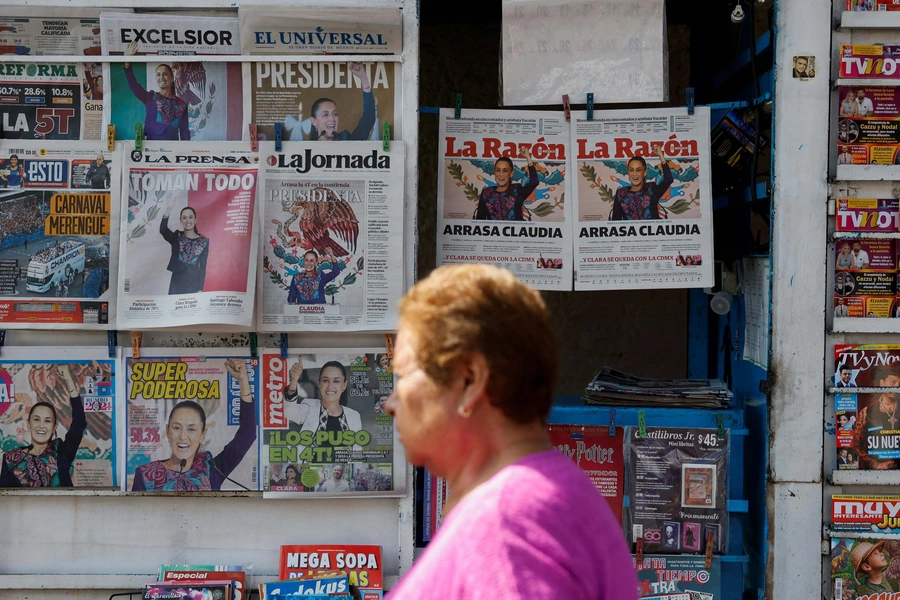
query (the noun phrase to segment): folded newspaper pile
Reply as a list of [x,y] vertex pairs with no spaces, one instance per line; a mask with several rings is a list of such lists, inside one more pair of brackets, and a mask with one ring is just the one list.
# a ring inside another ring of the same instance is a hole
[[637,405],[649,407],[658,406],[688,408],[718,409],[731,407],[733,395],[725,386],[721,380],[691,379],[655,379],[638,377],[604,366],[586,388],[583,398],[586,403],[610,406],[630,406]]

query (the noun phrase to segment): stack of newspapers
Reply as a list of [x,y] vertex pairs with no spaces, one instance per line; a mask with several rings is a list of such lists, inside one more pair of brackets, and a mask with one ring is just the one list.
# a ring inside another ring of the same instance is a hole
[[604,366],[586,388],[583,398],[586,403],[608,406],[671,407],[714,409],[729,408],[732,404],[732,394],[725,386],[721,380],[691,379],[655,379],[638,377]]

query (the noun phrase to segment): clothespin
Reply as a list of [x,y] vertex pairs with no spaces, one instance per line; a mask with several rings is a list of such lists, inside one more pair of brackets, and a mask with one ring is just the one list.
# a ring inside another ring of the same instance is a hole
[[393,359],[394,349],[394,339],[393,334],[385,334],[384,337],[385,338],[386,352],[388,358]]
[[135,122],[135,150],[138,152],[142,152],[143,148],[143,143],[145,132],[144,122]]
[[693,87],[687,87],[686,90],[686,102],[689,115],[695,115],[695,96]]
[[716,414],[715,417],[717,425],[717,435],[719,439],[725,439],[724,420],[724,416],[721,414]]
[[132,331],[132,338],[131,342],[132,346],[132,358],[136,359],[140,358],[140,348],[142,337],[142,333],[138,331]]
[[113,151],[115,148],[115,138],[116,138],[115,134],[116,128],[114,124],[109,124],[107,127],[107,133],[108,137],[107,142],[107,147],[109,151]]
[[256,332],[249,332],[249,341],[251,357],[256,359],[258,356],[258,336]]
[[645,410],[638,410],[638,426],[639,430],[638,434],[642,439],[647,437],[646,427]]
[[5,343],[6,330],[0,330],[0,348],[2,348]]
[[256,123],[249,123],[249,131],[251,151],[258,152],[258,127]]
[[457,93],[456,95],[455,114],[454,119],[461,119],[462,101],[462,97],[463,99],[462,93]]
[[615,408],[611,408],[609,414],[609,428],[608,433],[610,437],[615,437],[616,426],[615,422],[616,410]]
[[587,93],[587,121],[593,121],[594,111],[594,93]]
[[287,359],[288,353],[288,336],[285,332],[280,335],[280,350],[282,359]]
[[566,94],[562,96],[564,114],[565,112],[565,119],[568,123],[570,121],[571,113],[571,108],[569,98],[570,97]]
[[637,564],[640,565],[643,563],[643,539],[639,538],[636,543],[636,556]]
[[117,330],[108,330],[108,352],[109,358],[115,358],[116,351],[116,347],[118,343],[117,334]]
[[274,125],[275,147],[275,152],[282,152],[283,128],[283,124],[276,122]]
[[711,568],[714,545],[714,533],[712,530],[708,530],[706,540],[705,565],[706,570]]
[[390,152],[390,141],[391,143],[390,134],[390,122],[384,122],[383,125],[382,130],[383,152]]

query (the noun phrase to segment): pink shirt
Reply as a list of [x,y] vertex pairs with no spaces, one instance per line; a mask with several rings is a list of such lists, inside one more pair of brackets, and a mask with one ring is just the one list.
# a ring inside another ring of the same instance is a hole
[[388,600],[636,600],[637,582],[632,560],[619,523],[604,499],[577,465],[554,448],[525,458],[503,469],[464,498],[449,514],[425,552],[387,596]]

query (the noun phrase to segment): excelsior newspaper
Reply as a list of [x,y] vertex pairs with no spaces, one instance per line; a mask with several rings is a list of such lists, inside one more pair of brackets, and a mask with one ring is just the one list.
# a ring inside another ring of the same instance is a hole
[[[116,395],[115,360],[109,358],[106,348],[74,348],[56,349],[6,346],[0,361],[0,449],[3,453],[0,488],[26,488],[45,487],[108,488],[117,486]],[[37,448],[45,448],[40,452],[29,452]]]
[[437,265],[457,263],[485,263],[508,269],[523,282],[537,289],[572,290],[572,250],[570,204],[567,200],[567,148],[569,140],[569,125],[561,112],[467,110],[456,120],[452,109],[442,109],[440,116],[439,152]]
[[402,293],[402,273],[403,231],[404,145],[396,140],[387,153],[378,142],[352,142],[338,145],[309,142],[284,142],[282,152],[275,152],[273,142],[260,142],[260,153],[264,158],[261,167],[262,254],[259,275],[261,303],[258,327],[260,331],[336,331],[393,330],[396,326],[395,306]]
[[572,148],[577,184],[572,188],[575,214],[575,290],[591,290],[711,287],[713,283],[713,237],[709,145],[709,108],[699,107],[689,116],[686,108],[594,112],[594,120],[586,120],[586,113],[572,114]]
[[127,492],[194,492],[228,490],[258,490],[259,447],[257,441],[259,360],[245,356],[222,354],[210,356],[187,349],[142,349],[140,359],[128,358],[126,362],[126,454]]
[[382,139],[382,121],[400,123],[399,102],[395,102],[395,93],[398,89],[399,70],[390,62],[302,62],[262,62],[244,63],[244,76],[250,83],[244,87],[244,105],[251,108],[250,122],[257,124],[259,139],[274,140],[274,123],[282,123],[284,141],[369,141]]
[[[239,19],[235,17],[204,17],[192,15],[188,17],[172,14],[127,14],[111,12],[104,12],[100,15],[103,55],[149,54],[172,55],[222,55],[241,54]],[[128,47],[132,44],[137,45],[137,52],[129,52]]]
[[381,492],[394,490],[393,469],[394,448],[393,419],[385,412],[385,404],[393,389],[392,362],[388,355],[375,350],[333,349],[329,350],[309,350],[282,358],[280,353],[266,351],[262,358],[262,462],[265,478],[264,489],[273,492],[311,492],[334,493]]
[[115,290],[109,287],[117,278],[118,226],[121,150],[108,151],[105,142],[1,141],[0,146],[0,322],[3,328],[52,329],[115,329]]
[[121,251],[122,271],[118,291],[122,310],[119,316],[119,328],[154,328],[211,324],[251,326],[254,306],[255,273],[251,266],[256,264],[257,249],[254,217],[256,197],[258,155],[245,143],[221,143],[215,146],[192,143],[145,143],[142,152],[134,151],[133,143],[126,146],[126,169],[124,180],[128,195],[128,217],[121,219]]

